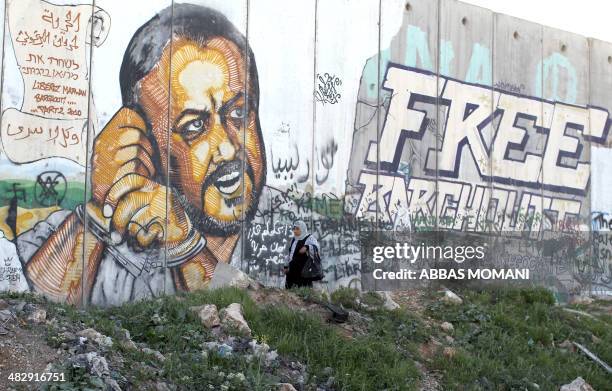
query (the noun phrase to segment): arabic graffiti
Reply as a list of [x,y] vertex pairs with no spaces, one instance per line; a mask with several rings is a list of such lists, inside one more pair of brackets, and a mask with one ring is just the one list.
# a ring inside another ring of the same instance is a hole
[[323,184],[328,179],[330,171],[334,165],[334,159],[336,154],[338,150],[338,145],[334,139],[332,139],[325,145],[320,149],[317,162],[324,173],[317,172],[316,177],[316,183],[319,185]]
[[41,20],[47,23],[42,26],[42,30],[36,29],[30,31],[26,30],[19,30],[15,41],[24,46],[35,46],[44,47],[47,45],[51,45],[56,48],[64,48],[70,51],[79,49],[79,41],[77,33],[81,30],[81,12],[77,12],[71,9],[62,10],[59,14],[54,14],[54,10],[44,9]]

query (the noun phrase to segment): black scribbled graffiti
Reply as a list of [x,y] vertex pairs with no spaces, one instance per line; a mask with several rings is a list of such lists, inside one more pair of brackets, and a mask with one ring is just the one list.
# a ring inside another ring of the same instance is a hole
[[36,201],[41,205],[46,207],[56,205],[60,205],[66,195],[67,185],[67,181],[63,174],[57,171],[47,171],[38,175],[34,189]]
[[341,86],[342,82],[340,78],[334,75],[330,75],[329,73],[324,73],[323,75],[317,74],[318,85],[316,90],[314,94],[315,98],[318,102],[334,104],[338,103],[342,95],[337,91],[337,87]]
[[25,202],[26,200],[26,193],[24,189],[20,189],[18,183],[13,183],[11,191],[12,195],[9,202],[9,207],[6,219],[7,226],[11,229],[12,233],[12,237],[15,238],[17,234],[17,222],[18,202],[20,199]]
[[515,84],[510,82],[500,81],[499,81],[494,84],[495,89],[496,88],[502,90],[504,90],[509,92],[521,94],[525,88],[525,84]]
[[322,148],[319,154],[319,163],[322,168],[324,172],[320,176],[318,172],[316,175],[316,180],[317,184],[321,185],[328,179],[330,171],[334,164],[334,158],[336,153],[338,149],[338,144],[333,139]]

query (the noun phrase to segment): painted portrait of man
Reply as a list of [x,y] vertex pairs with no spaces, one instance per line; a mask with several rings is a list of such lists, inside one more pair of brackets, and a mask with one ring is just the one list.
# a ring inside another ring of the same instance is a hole
[[136,31],[125,52],[120,72],[122,106],[94,140],[91,161],[91,199],[74,211],[60,210],[18,238],[17,245],[30,286],[54,300],[76,303],[83,301],[104,305],[115,304],[163,293],[204,288],[212,280],[217,263],[228,263],[240,237],[242,223],[251,219],[255,213],[266,175],[265,151],[258,113],[259,89],[255,58],[245,38],[227,18],[213,9],[189,4],[177,4],[160,12]]

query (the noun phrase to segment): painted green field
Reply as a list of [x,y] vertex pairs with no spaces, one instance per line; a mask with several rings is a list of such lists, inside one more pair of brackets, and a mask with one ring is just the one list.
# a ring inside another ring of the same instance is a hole
[[54,183],[51,177],[51,181],[44,186],[32,180],[6,180],[0,181],[0,206],[5,206],[10,204],[10,200],[16,195],[18,199],[18,206],[24,208],[37,208],[53,206],[57,205],[65,209],[73,209],[85,199],[85,183],[73,181]]

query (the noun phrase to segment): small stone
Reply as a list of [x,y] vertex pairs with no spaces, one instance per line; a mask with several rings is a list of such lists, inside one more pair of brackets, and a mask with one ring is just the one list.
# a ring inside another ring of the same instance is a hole
[[44,323],[46,319],[47,315],[46,311],[43,309],[35,309],[27,318],[27,320],[36,324]]
[[595,300],[587,296],[574,296],[569,300],[569,304],[574,305],[589,305],[593,303],[594,301]]
[[220,339],[223,335],[223,331],[221,327],[215,327],[211,329],[211,332],[212,336],[218,339]]
[[232,356],[233,349],[230,345],[224,343],[218,346],[218,354],[222,357]]
[[444,323],[440,324],[440,328],[444,331],[448,333],[453,333],[454,331],[454,327],[452,323],[448,322],[442,322]]
[[90,328],[79,331],[76,335],[80,337],[85,338],[85,340],[81,340],[78,342],[92,341],[102,347],[108,348],[112,347],[113,343],[111,338],[102,334],[91,328]]
[[106,376],[104,379],[105,384],[113,391],[121,391],[121,389],[116,380],[115,380],[109,376]]
[[594,389],[581,377],[579,377],[575,379],[575,380],[568,384],[563,385],[560,389],[560,391],[594,391]]
[[383,303],[384,308],[391,311],[400,308],[400,305],[393,300],[391,296],[391,292],[385,291],[383,295],[385,300],[384,305]]
[[564,340],[563,342],[558,345],[558,347],[562,349],[566,349],[570,351],[575,351],[575,347],[572,342],[571,342],[568,340]]
[[6,309],[2,309],[4,310],[0,310],[0,321],[5,322],[8,320],[13,318],[14,317],[13,313],[10,310]]
[[164,382],[157,382],[155,385],[155,387],[156,391],[172,391],[168,384]]
[[260,344],[255,340],[254,339],[249,342],[249,345],[253,352],[255,356],[265,356],[269,351],[270,347],[266,343],[262,343]]
[[109,374],[109,369],[108,364],[105,358],[101,356],[98,356],[96,352],[91,352],[86,355],[88,363],[90,373],[95,376],[102,377]]
[[219,343],[214,341],[209,341],[211,342],[204,342],[202,345],[205,350],[214,351],[215,351],[218,349]]
[[221,321],[221,325],[225,331],[236,331],[241,334],[247,336],[251,336],[251,330],[243,316],[242,312],[242,308],[241,304],[237,303],[232,303],[227,307],[221,310],[220,315]]
[[279,356],[276,350],[273,350],[266,354],[266,360],[269,364],[270,363],[276,360]]
[[59,334],[59,336],[62,341],[73,341],[77,339],[76,335],[68,331],[65,331]]
[[452,347],[445,347],[442,352],[443,356],[447,358],[453,358],[456,354],[456,349]]
[[8,308],[9,305],[7,301],[3,299],[0,299],[0,310],[2,310]]
[[208,328],[218,327],[221,324],[218,312],[217,306],[213,304],[207,304],[200,306],[190,307],[191,310],[197,313],[203,325]]
[[18,301],[15,305],[14,303],[13,310],[17,313],[19,313],[23,311],[26,305],[26,302],[24,301]]
[[454,338],[448,335],[444,337],[446,338],[445,339],[447,343],[452,344],[455,342]]
[[121,328],[118,332],[119,340],[120,344],[124,349],[135,350],[137,349],[137,346],[131,338],[129,331],[123,328]]
[[279,383],[278,386],[278,391],[297,391],[293,385],[289,383]]
[[163,362],[167,359],[166,358],[161,352],[145,347],[146,348],[142,348],[141,350],[143,353],[155,356],[155,357],[158,361]]
[[594,344],[598,344],[602,342],[602,340],[598,337],[596,335],[592,334],[591,337],[592,341]]
[[463,303],[462,299],[457,295],[453,292],[447,289],[443,292],[443,296],[441,300],[446,303],[449,304],[459,305]]

